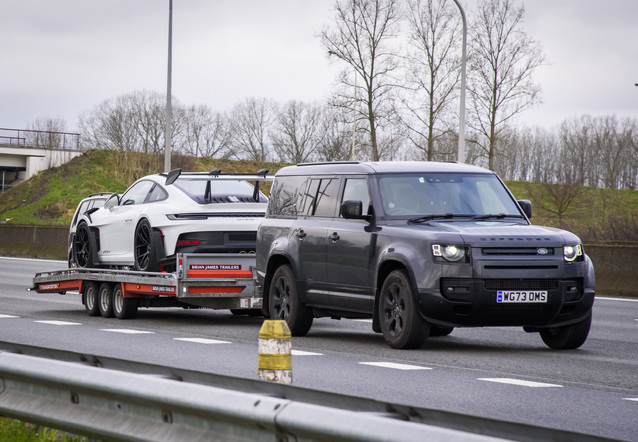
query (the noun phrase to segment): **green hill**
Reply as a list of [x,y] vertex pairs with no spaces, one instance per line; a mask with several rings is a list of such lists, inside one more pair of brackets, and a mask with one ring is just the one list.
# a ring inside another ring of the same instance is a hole
[[[68,225],[79,202],[91,193],[104,192],[113,192],[122,193],[136,180],[144,176],[164,171],[164,157],[157,155],[106,150],[89,150],[84,154],[61,166],[43,171],[0,196],[0,220],[10,219],[11,224],[42,225]],[[214,160],[174,155],[171,160],[172,168],[181,168],[185,171],[206,171],[218,168],[224,173],[254,173],[266,167],[273,174],[285,164],[247,161]]]
[[[163,170],[164,156],[138,153],[102,150],[89,150],[84,154],[61,166],[44,171],[0,196],[0,220],[8,219],[11,224],[42,225],[68,225],[80,200],[90,194],[98,192],[122,192],[137,179]],[[531,199],[534,211],[533,223],[565,228],[578,234],[585,241],[638,241],[638,191],[600,189],[521,182],[506,182],[517,199]],[[204,171],[219,168],[225,173],[253,173],[265,167],[274,173],[286,164],[276,163],[205,159],[175,155],[172,159],[172,168],[181,168],[186,171]]]

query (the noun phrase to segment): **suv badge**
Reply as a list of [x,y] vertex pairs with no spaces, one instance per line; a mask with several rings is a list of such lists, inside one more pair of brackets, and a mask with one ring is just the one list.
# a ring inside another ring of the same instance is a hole
[[544,248],[538,248],[537,250],[537,254],[540,255],[547,255],[549,253],[548,249]]

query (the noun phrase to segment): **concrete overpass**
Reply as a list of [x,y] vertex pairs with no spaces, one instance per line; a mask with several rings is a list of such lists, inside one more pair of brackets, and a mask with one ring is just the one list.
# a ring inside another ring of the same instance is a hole
[[[57,132],[6,129],[0,128],[0,193],[30,178],[42,170],[61,165],[82,154],[79,148],[79,134],[68,134]],[[27,146],[31,144],[36,147]]]

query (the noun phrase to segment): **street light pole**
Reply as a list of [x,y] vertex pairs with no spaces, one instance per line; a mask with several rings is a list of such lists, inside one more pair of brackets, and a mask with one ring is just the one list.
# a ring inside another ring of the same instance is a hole
[[167,174],[171,169],[171,153],[172,119],[172,107],[171,103],[172,89],[172,18],[173,0],[169,0],[169,18],[168,41],[168,61],[167,84],[166,121],[165,125],[166,129],[165,136],[165,155],[164,170]]
[[459,129],[458,152],[458,163],[465,163],[465,105],[466,83],[466,51],[467,29],[466,17],[463,9],[458,0],[454,0],[460,11],[462,16],[463,26],[462,57],[461,85],[460,104]]

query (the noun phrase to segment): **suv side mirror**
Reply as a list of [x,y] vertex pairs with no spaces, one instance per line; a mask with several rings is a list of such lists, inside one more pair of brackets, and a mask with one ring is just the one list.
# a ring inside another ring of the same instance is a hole
[[524,213],[526,215],[528,219],[533,217],[532,216],[532,206],[530,201],[528,200],[518,200],[517,202]]
[[370,215],[363,215],[362,201],[347,200],[342,203],[340,207],[340,215],[345,219],[370,219]]

